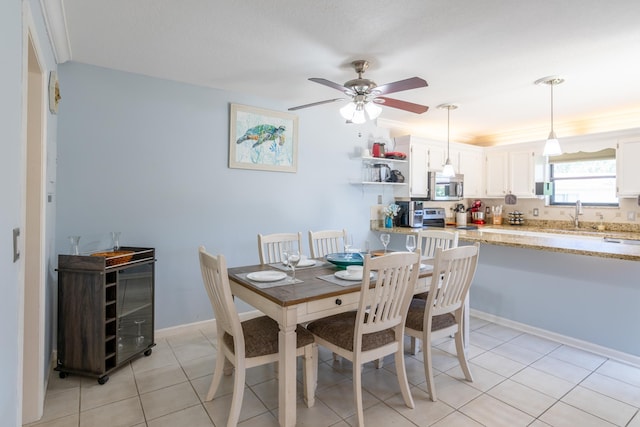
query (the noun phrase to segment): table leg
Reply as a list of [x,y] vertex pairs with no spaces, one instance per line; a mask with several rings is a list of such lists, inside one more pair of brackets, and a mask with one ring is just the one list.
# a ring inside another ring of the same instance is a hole
[[296,425],[296,369],[297,365],[296,356],[296,323],[290,324],[286,326],[280,323],[279,342],[279,421],[281,427],[292,427]]

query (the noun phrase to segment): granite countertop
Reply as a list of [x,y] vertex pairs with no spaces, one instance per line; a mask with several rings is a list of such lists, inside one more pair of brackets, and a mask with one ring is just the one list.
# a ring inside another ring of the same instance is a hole
[[[501,225],[484,225],[475,230],[457,229],[453,227],[447,229],[459,231],[459,240],[495,245],[517,247],[532,249],[618,259],[640,261],[640,245],[624,244],[605,241],[605,237],[623,239],[640,240],[640,232],[632,231],[597,231],[589,229],[555,229],[535,227]],[[404,234],[417,233],[422,228],[406,228],[402,227],[384,228],[372,223],[372,231]]]

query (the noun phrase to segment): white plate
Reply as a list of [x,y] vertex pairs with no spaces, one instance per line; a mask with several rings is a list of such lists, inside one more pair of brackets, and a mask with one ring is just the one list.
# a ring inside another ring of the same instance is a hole
[[316,264],[316,261],[312,259],[303,259],[298,263],[297,267],[307,267],[312,266]]
[[339,278],[345,280],[358,281],[362,281],[364,276],[360,275],[356,276],[357,275],[350,275],[348,271],[344,270],[341,270],[336,272],[335,271],[334,275]]
[[420,264],[420,270],[422,271],[433,270],[433,265],[424,264]]
[[254,281],[261,282],[271,282],[281,280],[288,276],[285,272],[277,271],[257,271],[259,272],[254,272],[247,274],[247,278]]

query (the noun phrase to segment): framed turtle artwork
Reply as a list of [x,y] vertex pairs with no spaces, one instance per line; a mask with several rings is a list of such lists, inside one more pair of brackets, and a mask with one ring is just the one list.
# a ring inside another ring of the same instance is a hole
[[229,167],[234,168],[286,172],[297,172],[298,132],[298,117],[293,114],[263,109],[236,104],[231,104],[230,119]]

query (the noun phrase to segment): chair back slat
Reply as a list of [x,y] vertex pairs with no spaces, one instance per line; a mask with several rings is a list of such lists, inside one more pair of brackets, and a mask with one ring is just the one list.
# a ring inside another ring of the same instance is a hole
[[309,238],[310,254],[312,258],[320,258],[332,253],[344,252],[344,245],[347,233],[345,229],[341,230],[337,230],[309,231]]
[[427,229],[428,230],[421,230],[418,234],[418,246],[421,250],[424,257],[434,257],[436,249],[440,248],[443,249],[450,249],[458,246],[459,234],[457,231],[451,231]]
[[477,265],[479,244],[476,245],[459,247],[446,250],[440,249],[436,249],[434,269],[429,296],[427,300],[427,310],[431,310],[432,314],[436,315],[453,312],[463,307],[463,303],[471,285]]
[[[404,322],[408,308],[419,273],[420,255],[419,251],[415,253],[405,252],[392,253],[384,256],[373,258],[369,255],[365,256],[364,267],[364,279],[362,283],[360,304],[356,324],[355,345],[359,345],[358,339],[361,335],[375,332],[394,327]],[[375,273],[375,281],[371,282],[370,275],[371,271]]]
[[266,235],[258,234],[258,243],[260,263],[263,264],[270,264],[282,262],[282,252],[286,244],[290,244],[294,245],[294,248],[302,251],[301,241],[302,243],[301,232],[296,233],[278,233]]
[[237,354],[244,354],[244,337],[241,328],[240,318],[235,307],[227,273],[226,261],[223,255],[214,256],[207,253],[204,246],[200,246],[199,253],[200,265],[204,286],[211,303],[216,321],[217,333],[221,334],[225,332],[234,337],[234,344],[236,348]]

